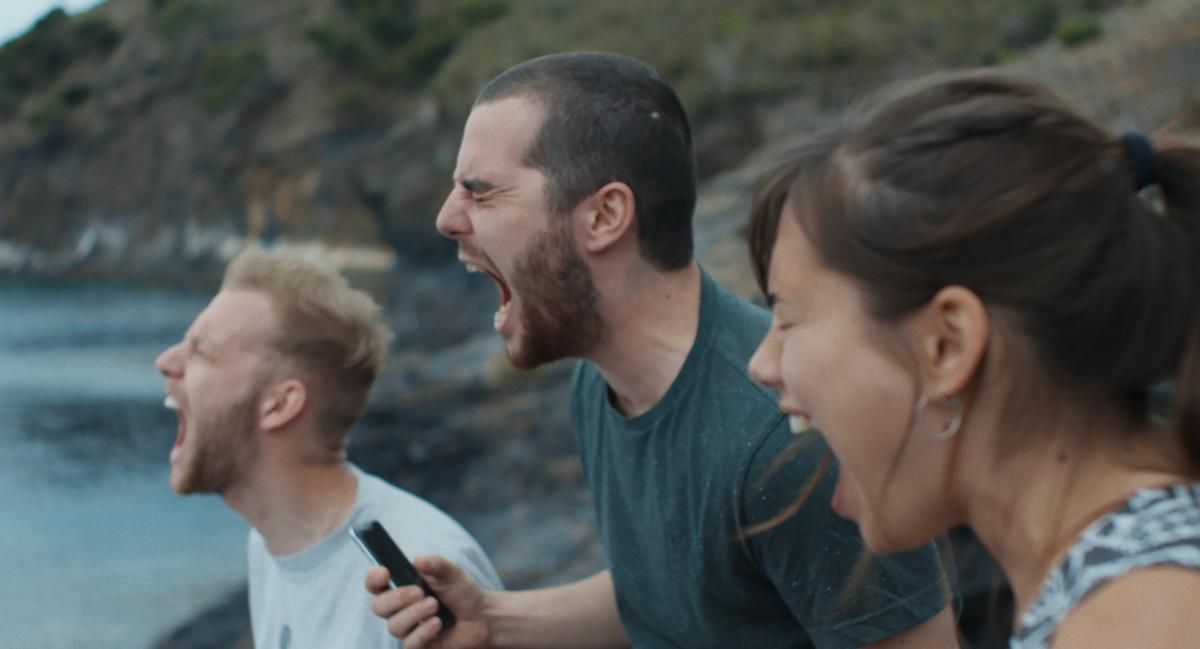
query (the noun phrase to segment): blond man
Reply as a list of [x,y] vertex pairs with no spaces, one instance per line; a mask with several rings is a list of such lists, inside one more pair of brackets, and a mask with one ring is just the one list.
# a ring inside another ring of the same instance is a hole
[[193,323],[182,340],[161,353],[155,365],[166,379],[167,405],[179,411],[178,437],[170,455],[172,488],[179,494],[216,493],[251,525],[248,558],[251,621],[255,645],[260,648],[317,647],[400,647],[381,620],[370,613],[371,598],[360,586],[366,565],[347,529],[378,519],[407,554],[451,553],[477,578],[500,587],[495,570],[475,540],[456,522],[429,503],[358,469],[346,460],[347,435],[365,407],[371,387],[385,359],[390,334],[373,299],[352,287],[333,269],[291,253],[249,249],[230,262],[219,292]]

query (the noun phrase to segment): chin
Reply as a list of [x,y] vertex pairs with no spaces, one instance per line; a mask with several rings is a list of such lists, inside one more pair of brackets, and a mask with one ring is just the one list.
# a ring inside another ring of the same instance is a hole
[[182,479],[177,479],[173,474],[170,481],[170,488],[178,495],[189,495],[195,492],[190,483],[186,482]]
[[[535,343],[527,333],[518,333],[512,338],[506,341],[505,349],[506,355],[512,365],[518,369],[527,370],[535,369],[543,365],[569,357],[561,350],[554,347]],[[551,336],[546,338],[554,340]]]
[[170,487],[177,495],[192,495],[204,491],[198,488],[198,481],[196,472],[191,467],[181,466],[173,467],[170,477]]

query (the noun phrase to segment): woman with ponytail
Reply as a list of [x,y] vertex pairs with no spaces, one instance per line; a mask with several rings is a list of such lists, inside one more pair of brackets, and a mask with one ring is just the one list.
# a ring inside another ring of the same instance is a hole
[[[840,128],[812,139],[768,176],[755,197],[749,243],[757,275],[773,311],[773,324],[749,368],[758,381],[777,391],[797,430],[820,430],[840,462],[834,508],[858,523],[869,547],[883,553],[915,548],[960,523],[969,526],[1003,567],[1017,601],[1013,648],[1195,647],[1200,641],[1200,366],[1200,148],[1185,141],[1112,134],[1074,112],[1043,87],[996,73],[972,72],[933,77],[890,90],[850,116]],[[1164,386],[1174,385],[1176,408],[1162,409]]]

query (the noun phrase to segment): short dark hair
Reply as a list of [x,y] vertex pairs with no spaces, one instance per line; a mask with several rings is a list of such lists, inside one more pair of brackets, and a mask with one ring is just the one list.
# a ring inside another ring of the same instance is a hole
[[677,95],[652,67],[633,59],[611,53],[563,53],[539,57],[510,68],[483,87],[474,105],[516,97],[529,97],[545,109],[544,123],[526,154],[526,163],[543,171],[549,179],[548,202],[554,211],[564,213],[608,182],[619,181],[628,185],[636,198],[638,246],[644,259],[663,270],[679,269],[690,263],[693,254],[692,215],[696,200],[696,168],[689,123]]
[[1077,113],[1041,85],[985,70],[940,75],[901,85],[877,96],[840,126],[828,140],[814,142],[776,169],[761,186],[752,211],[751,254],[760,284],[764,282],[781,213],[789,206],[825,266],[853,278],[863,289],[870,312],[879,320],[892,321],[927,303],[943,286],[961,285],[976,293],[986,304],[1010,315],[1048,375],[1122,407],[1133,417],[1144,417],[1149,390],[1164,379],[1180,378],[1180,429],[1192,466],[1200,471],[1200,202],[1200,146],[1160,137],[1154,142],[1162,201],[1161,212],[1139,194],[1130,153],[1122,140]]

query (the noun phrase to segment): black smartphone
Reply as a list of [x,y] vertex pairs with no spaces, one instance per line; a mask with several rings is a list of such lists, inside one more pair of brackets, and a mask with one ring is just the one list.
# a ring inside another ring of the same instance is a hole
[[385,567],[389,572],[392,588],[414,584],[420,586],[427,596],[431,596],[438,600],[437,617],[442,620],[443,629],[448,629],[454,625],[456,620],[453,614],[441,601],[406,556],[398,547],[382,525],[376,519],[366,524],[350,528],[350,534],[356,543],[373,563]]

